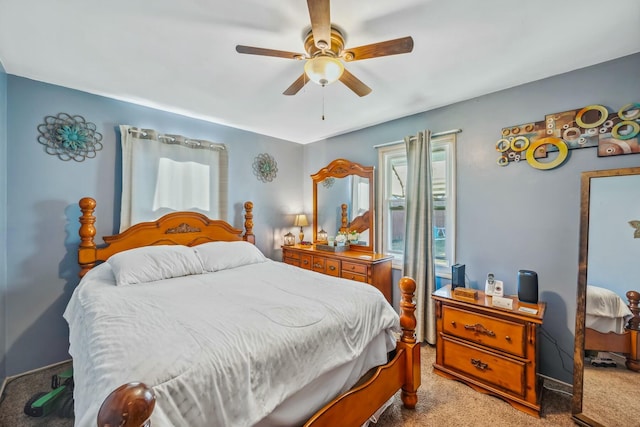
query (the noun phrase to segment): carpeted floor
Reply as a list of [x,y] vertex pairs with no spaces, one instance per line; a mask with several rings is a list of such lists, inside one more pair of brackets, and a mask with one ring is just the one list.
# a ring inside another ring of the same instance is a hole
[[55,412],[45,417],[33,417],[27,416],[24,412],[24,407],[29,398],[38,392],[48,392],[52,391],[51,384],[52,375],[60,374],[71,367],[71,361],[60,364],[25,375],[8,379],[0,399],[0,427],[73,427],[73,419],[59,417]]
[[[576,426],[571,419],[571,398],[566,392],[570,391],[569,387],[547,380],[542,396],[542,415],[539,419],[518,411],[500,399],[480,393],[461,383],[443,378],[433,373],[432,364],[435,358],[435,349],[429,346],[424,346],[421,353],[422,361],[422,385],[418,393],[419,400],[416,410],[409,410],[402,408],[399,394],[395,395],[395,403],[383,413],[376,427],[473,426],[509,427],[514,426]],[[7,383],[0,404],[0,427],[73,427],[73,420],[59,417],[55,414],[42,418],[31,418],[23,413],[24,404],[35,391],[50,391],[51,376],[61,372],[71,365],[64,364],[17,378]],[[552,391],[551,387],[565,392]]]

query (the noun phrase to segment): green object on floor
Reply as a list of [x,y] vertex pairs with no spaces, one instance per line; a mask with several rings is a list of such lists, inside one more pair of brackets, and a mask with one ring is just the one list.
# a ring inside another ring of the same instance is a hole
[[32,417],[43,417],[49,415],[57,409],[60,416],[65,417],[73,417],[73,369],[71,368],[59,374],[52,376],[51,386],[53,390],[49,392],[41,392],[37,393],[30,398],[25,405],[24,410],[25,414]]

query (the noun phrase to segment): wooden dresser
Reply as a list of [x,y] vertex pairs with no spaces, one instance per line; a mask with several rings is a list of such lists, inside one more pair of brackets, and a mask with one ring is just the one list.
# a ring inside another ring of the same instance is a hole
[[[452,295],[450,286],[445,286],[432,294],[436,307],[436,321],[437,335],[435,372],[445,377],[461,381],[478,391],[494,395],[503,399],[516,408],[539,418],[542,380],[538,378],[538,328],[542,324],[546,305],[543,301],[536,304],[521,304],[515,296],[507,297],[513,300],[513,309],[503,309],[492,306],[492,298],[479,291],[477,300],[463,299]],[[529,314],[519,311],[520,306],[536,309],[537,314]]]
[[337,252],[330,252],[319,250],[312,246],[294,245],[296,246],[282,246],[283,254],[283,262],[300,267],[336,277],[340,277],[371,284],[381,291],[389,303],[393,303],[391,297],[392,279],[392,257],[380,254],[353,251]]

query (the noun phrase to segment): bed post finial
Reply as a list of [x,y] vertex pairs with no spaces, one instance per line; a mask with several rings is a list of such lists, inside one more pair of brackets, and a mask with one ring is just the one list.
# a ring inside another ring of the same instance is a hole
[[245,233],[243,237],[244,240],[249,242],[255,244],[255,236],[253,233],[253,204],[250,200],[244,203],[245,215],[245,221],[244,223]]
[[636,330],[636,331],[640,330],[640,308],[639,304],[640,300],[640,293],[636,291],[629,291],[625,294],[629,302],[628,306],[632,313],[632,317],[628,320],[627,329]]
[[97,418],[97,423],[98,427],[113,427],[117,426],[126,427],[147,427],[151,425],[150,418],[156,403],[156,397],[153,389],[141,382],[132,382],[121,386],[111,392],[103,402],[100,408]]
[[78,251],[78,261],[81,267],[81,270],[78,276],[83,277],[91,268],[95,266],[95,255],[96,245],[94,241],[96,230],[94,225],[96,220],[94,213],[96,202],[93,198],[86,197],[79,200],[79,206],[83,214],[78,218],[81,225],[79,229],[79,235],[81,240]]
[[348,232],[349,231],[348,226],[348,212],[347,214],[348,205],[343,203],[342,205],[341,203],[341,224],[340,231]]

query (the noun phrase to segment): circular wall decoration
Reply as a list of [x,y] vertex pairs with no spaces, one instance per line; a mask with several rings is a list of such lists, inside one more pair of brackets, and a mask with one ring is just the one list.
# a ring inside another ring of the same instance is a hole
[[278,170],[276,161],[272,156],[267,153],[260,154],[254,159],[253,166],[254,175],[262,182],[270,182],[276,178]]
[[96,152],[102,150],[102,134],[96,131],[96,124],[88,122],[81,116],[77,115],[72,116],[66,113],[60,113],[55,116],[46,116],[44,123],[40,124],[37,128],[40,134],[37,141],[45,146],[45,151],[51,155],[56,155],[62,160],[67,161],[72,159],[79,162],[85,160],[85,158],[92,158],[96,157]]
[[[542,138],[531,143],[526,153],[526,159],[529,164],[536,169],[545,170],[553,169],[563,163],[568,155],[568,148],[566,143],[562,139],[555,137],[545,137],[547,138]],[[558,155],[552,162],[539,162],[534,156],[536,149],[541,146],[548,144],[555,145],[558,149]]]

